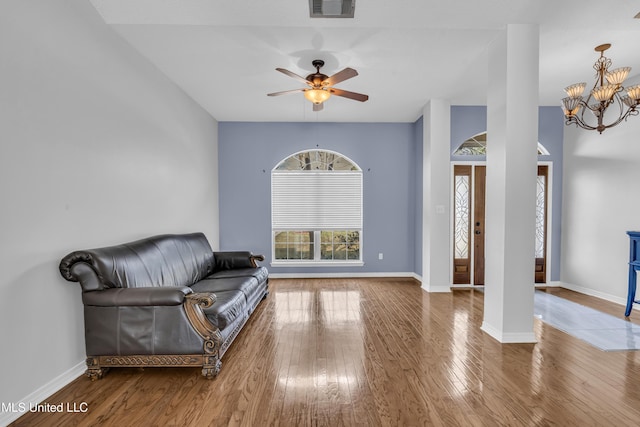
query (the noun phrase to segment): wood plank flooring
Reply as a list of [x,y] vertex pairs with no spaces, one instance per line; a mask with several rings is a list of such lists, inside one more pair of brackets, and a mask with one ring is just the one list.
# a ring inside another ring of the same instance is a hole
[[[120,426],[421,426],[631,426],[640,423],[640,352],[603,352],[534,319],[538,344],[501,344],[480,330],[483,312],[483,293],[477,290],[461,290],[446,294],[427,294],[411,279],[271,279],[271,294],[260,305],[223,359],[223,369],[215,381],[202,378],[198,369],[177,368],[113,369],[101,380],[93,382],[82,376],[47,400],[48,404],[87,404],[87,413],[27,413],[13,424],[17,426],[115,425]],[[562,289],[551,288],[547,291],[622,318],[624,307]],[[638,309],[632,313],[632,321],[640,323]]]

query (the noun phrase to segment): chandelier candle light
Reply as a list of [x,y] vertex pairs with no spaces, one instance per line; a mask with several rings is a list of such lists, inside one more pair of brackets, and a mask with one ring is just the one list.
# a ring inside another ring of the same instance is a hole
[[[612,46],[609,44],[602,44],[595,48],[595,52],[600,52],[600,56],[593,67],[596,71],[596,82],[588,97],[585,100],[583,94],[587,84],[582,82],[564,88],[568,96],[562,99],[562,105],[566,120],[566,125],[574,124],[579,127],[589,130],[597,130],[600,134],[606,129],[615,126],[630,116],[640,114],[636,108],[640,103],[640,84],[625,89],[622,84],[629,74],[631,67],[625,67],[609,70],[612,63],[610,59],[604,56],[604,52]],[[608,108],[615,104],[618,108],[612,108],[618,115],[610,124],[604,124],[604,116]],[[585,118],[585,111],[590,111],[596,118],[598,124],[594,125],[586,122],[591,120]]]

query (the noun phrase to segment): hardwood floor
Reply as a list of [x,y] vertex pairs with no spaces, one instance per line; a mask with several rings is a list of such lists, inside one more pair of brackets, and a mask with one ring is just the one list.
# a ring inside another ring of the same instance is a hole
[[[63,426],[74,425],[163,426],[170,425],[193,426],[456,426],[547,426],[626,426],[637,425],[640,419],[640,352],[604,352],[535,320],[536,344],[500,344],[482,331],[483,293],[477,290],[461,290],[446,294],[426,294],[415,281],[388,279],[271,279],[271,295],[262,302],[223,359],[223,369],[216,380],[205,380],[195,368],[112,369],[102,380],[92,382],[83,376],[46,400],[50,404],[86,405],[86,413],[27,413],[13,424],[17,426]],[[561,289],[552,288],[547,291],[622,318],[624,307]],[[640,323],[638,309],[632,313],[632,321]]]

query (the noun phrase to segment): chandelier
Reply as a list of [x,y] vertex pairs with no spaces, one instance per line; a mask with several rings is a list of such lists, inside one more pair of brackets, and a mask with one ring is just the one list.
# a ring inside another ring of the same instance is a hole
[[[568,86],[565,90],[568,96],[562,99],[562,105],[566,120],[566,125],[574,124],[579,127],[589,130],[597,130],[600,134],[606,129],[615,126],[630,116],[634,116],[640,114],[636,108],[640,103],[640,84],[625,89],[622,84],[631,70],[631,67],[625,67],[609,70],[612,63],[610,59],[604,56],[604,51],[610,48],[611,44],[602,44],[595,48],[595,52],[600,52],[600,56],[594,65],[596,81],[586,100],[583,95],[587,83],[579,83]],[[609,121],[605,124],[605,114],[608,110],[609,114]],[[595,119],[590,116],[587,111],[594,115]]]

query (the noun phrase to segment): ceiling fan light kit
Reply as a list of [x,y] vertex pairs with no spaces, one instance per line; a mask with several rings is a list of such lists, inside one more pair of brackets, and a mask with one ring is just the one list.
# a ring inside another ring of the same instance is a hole
[[304,94],[305,98],[315,104],[321,104],[325,101],[328,100],[331,94],[328,90],[322,89],[305,89]]
[[[568,96],[562,99],[562,107],[565,115],[566,125],[574,124],[579,127],[589,130],[596,130],[600,133],[609,128],[615,126],[628,118],[639,114],[637,108],[640,103],[640,85],[632,86],[626,89],[621,85],[631,72],[631,67],[625,67],[609,70],[612,63],[610,59],[604,56],[604,52],[612,46],[608,43],[596,46],[595,51],[600,52],[600,56],[593,67],[596,71],[596,81],[586,100],[583,95],[586,86],[585,82],[573,84],[564,89]],[[618,108],[611,109],[617,111],[617,115],[610,123],[605,124],[604,117],[609,108],[614,105]],[[585,117],[585,111],[590,111],[595,117],[595,124],[589,116]]]
[[320,68],[325,65],[323,60],[316,59],[312,61],[312,65],[316,68],[316,72],[310,74],[304,78],[288,70],[281,68],[276,68],[276,70],[305,84],[310,87],[266,94],[269,96],[277,96],[294,93],[303,92],[306,99],[313,103],[313,111],[320,111],[323,107],[323,103],[333,95],[363,102],[368,101],[368,95],[337,89],[332,86],[336,84],[358,75],[356,70],[348,67],[331,76],[330,77],[320,72]]

